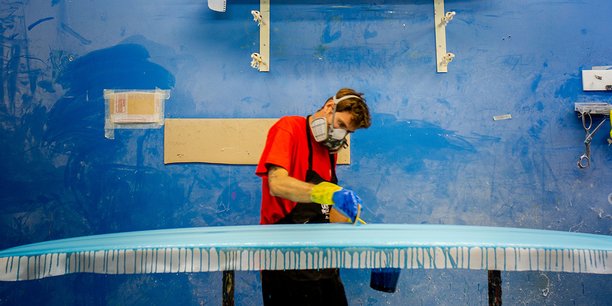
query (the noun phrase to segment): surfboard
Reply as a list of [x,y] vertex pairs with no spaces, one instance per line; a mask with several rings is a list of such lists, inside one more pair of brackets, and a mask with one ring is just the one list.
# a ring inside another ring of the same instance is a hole
[[299,225],[253,225],[185,228],[129,232],[68,238],[19,246],[0,251],[0,280],[7,281],[30,280],[73,273],[129,274],[152,273],[182,273],[224,271],[286,270],[328,268],[365,269],[374,268],[498,270],[503,271],[541,271],[612,274],[612,236],[533,229],[476,226],[413,224],[371,224],[361,225],[339,224],[303,224]]

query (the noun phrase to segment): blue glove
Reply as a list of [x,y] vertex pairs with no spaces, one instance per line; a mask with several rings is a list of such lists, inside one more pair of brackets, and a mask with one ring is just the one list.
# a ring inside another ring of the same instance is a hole
[[323,182],[314,186],[311,191],[311,202],[334,206],[338,212],[350,219],[351,222],[355,223],[357,222],[361,212],[361,208],[362,200],[352,191],[341,187],[335,184],[327,182]]
[[360,216],[362,200],[352,191],[344,188],[333,193],[332,200],[333,200],[335,209],[342,214],[347,217],[355,224]]

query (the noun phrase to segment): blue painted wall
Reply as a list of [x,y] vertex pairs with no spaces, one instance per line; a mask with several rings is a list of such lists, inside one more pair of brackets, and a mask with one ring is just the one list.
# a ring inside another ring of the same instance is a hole
[[[548,229],[610,235],[612,231],[612,148],[606,143],[607,131],[600,131],[593,140],[591,168],[579,171],[575,160],[584,152],[582,124],[572,109],[576,101],[612,102],[611,93],[583,93],[580,70],[599,65],[612,65],[612,40],[609,15],[612,2],[594,0],[446,1],[446,8],[458,13],[447,29],[448,49],[457,55],[446,74],[436,74],[432,1],[271,1],[271,73],[260,73],[250,67],[250,54],[259,50],[259,31],[249,12],[259,7],[256,1],[229,1],[226,14],[209,11],[205,1],[112,0],[102,1],[1,1],[0,153],[0,248],[66,237],[125,231],[181,227],[256,224],[259,219],[260,182],[251,166],[228,166],[203,164],[163,165],[163,130],[117,130],[114,140],[104,139],[104,89],[172,89],[164,114],[171,118],[272,117],[311,113],[340,87],[349,86],[365,93],[374,115],[373,127],[353,135],[352,165],[339,168],[340,183],[357,191],[366,203],[364,218],[370,222],[462,224]],[[117,276],[97,275],[72,275],[18,283],[0,283],[0,304],[79,304],[185,305],[220,304],[221,273]],[[385,294],[369,289],[369,271],[342,271],[351,305],[487,304],[486,271],[403,271],[397,294]],[[612,299],[610,276],[531,272],[502,274],[505,304],[598,305]],[[236,303],[249,306],[261,300],[258,273],[236,273]],[[512,120],[493,121],[493,115],[512,114]]]

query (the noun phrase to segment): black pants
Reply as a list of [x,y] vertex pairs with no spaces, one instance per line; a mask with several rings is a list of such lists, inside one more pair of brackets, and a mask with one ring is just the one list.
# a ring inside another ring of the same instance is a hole
[[[288,305],[311,305],[313,306],[326,305],[334,306],[339,305],[343,306],[348,305],[343,285],[338,273],[330,278],[326,278],[317,280],[296,280],[288,275],[288,273],[283,271],[261,271],[263,301],[265,306]],[[295,271],[288,271],[290,274]]]

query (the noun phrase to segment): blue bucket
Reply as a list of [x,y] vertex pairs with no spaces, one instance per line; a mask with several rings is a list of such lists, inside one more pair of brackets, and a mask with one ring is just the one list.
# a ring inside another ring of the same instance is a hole
[[399,277],[401,269],[393,268],[377,268],[371,270],[371,274],[370,287],[376,290],[389,293],[394,293],[396,290]]

